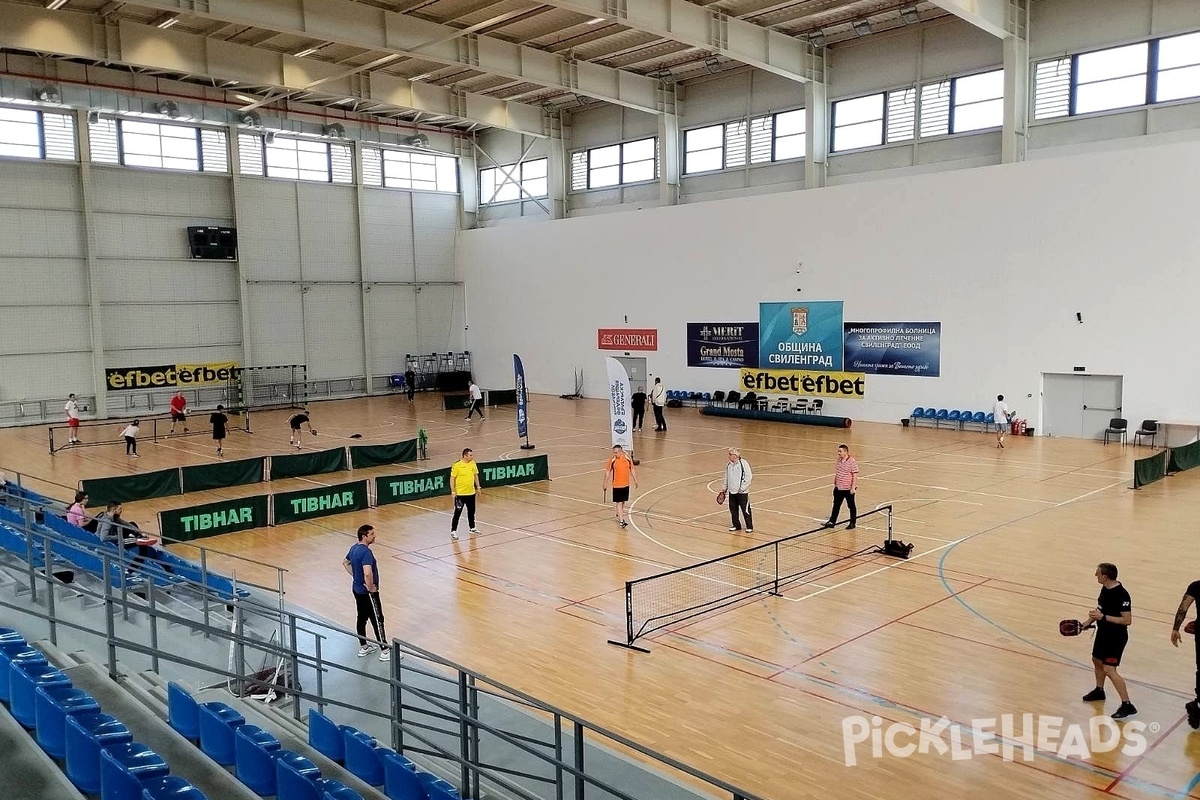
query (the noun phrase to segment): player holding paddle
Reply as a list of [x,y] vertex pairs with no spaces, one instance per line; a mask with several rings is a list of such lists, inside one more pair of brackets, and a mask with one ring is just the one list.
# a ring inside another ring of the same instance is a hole
[[[1180,629],[1189,609],[1196,600],[1200,598],[1200,581],[1193,581],[1188,587],[1178,607],[1170,635],[1170,641],[1177,648],[1181,638]],[[1193,729],[1200,729],[1200,635],[1195,640],[1196,664],[1196,697],[1186,703],[1185,708],[1189,726]],[[1195,620],[1187,623],[1184,632],[1195,634]]]
[[1118,571],[1116,565],[1109,563],[1100,563],[1094,575],[1102,588],[1097,600],[1097,607],[1088,612],[1088,621],[1096,626],[1096,633],[1092,653],[1096,684],[1096,688],[1081,698],[1086,702],[1102,702],[1106,699],[1104,684],[1106,680],[1111,680],[1121,699],[1120,707],[1111,715],[1114,720],[1121,720],[1137,714],[1137,710],[1130,701],[1125,680],[1117,671],[1124,650],[1128,642],[1128,629],[1132,622],[1131,598],[1124,586],[1117,581]]

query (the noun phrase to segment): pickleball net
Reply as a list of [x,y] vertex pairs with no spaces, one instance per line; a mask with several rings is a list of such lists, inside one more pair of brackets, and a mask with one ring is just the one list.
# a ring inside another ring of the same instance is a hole
[[[779,595],[789,586],[809,580],[844,562],[863,561],[882,553],[892,539],[892,505],[886,505],[858,516],[856,529],[849,529],[845,522],[833,528],[816,528],[696,564],[625,582],[626,640],[609,643],[630,647],[640,638],[655,631],[702,615],[719,611],[765,594]],[[880,544],[878,526],[870,524],[874,516],[886,519],[886,537]]]
[[[70,449],[103,446],[125,446],[121,433],[134,418],[128,417],[119,419],[84,421],[74,430],[64,423],[48,426],[49,449],[51,454]],[[188,412],[187,426],[190,430],[184,433],[184,423],[178,422],[175,426],[176,433],[171,434],[172,422],[169,416],[138,416],[139,424],[138,444],[143,444],[184,437],[211,436],[210,416],[215,409],[193,409]],[[228,419],[227,431],[250,431],[249,410],[242,408],[223,410]],[[73,430],[77,432],[80,442],[74,444],[70,442]]]

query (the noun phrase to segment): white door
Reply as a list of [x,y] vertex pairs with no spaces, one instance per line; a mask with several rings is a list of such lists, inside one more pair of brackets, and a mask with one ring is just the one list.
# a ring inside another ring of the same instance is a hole
[[649,387],[647,383],[647,359],[635,357],[616,357],[616,360],[624,366],[630,381],[630,392],[635,393],[640,391],[649,393]]
[[1042,418],[1042,433],[1049,436],[1101,439],[1112,418],[1121,416],[1123,376],[1103,375],[1045,373],[1043,377]]

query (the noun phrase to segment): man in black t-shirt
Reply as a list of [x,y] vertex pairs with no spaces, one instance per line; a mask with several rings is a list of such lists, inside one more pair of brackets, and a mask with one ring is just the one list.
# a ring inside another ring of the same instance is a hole
[[632,430],[639,432],[641,431],[645,413],[645,407],[647,396],[642,386],[638,386],[638,391],[631,395],[633,417],[632,424]]
[[223,455],[223,441],[226,437],[226,427],[228,423],[228,418],[224,412],[224,405],[218,405],[216,411],[210,415],[210,423],[212,427],[212,439],[217,443],[217,456]]
[[289,423],[291,431],[290,436],[289,443],[297,448],[301,448],[301,429],[303,425],[308,425],[309,430],[312,435],[316,436],[317,432],[311,425],[310,418],[307,411],[295,414],[290,418]]
[[405,385],[409,402],[413,402],[414,398],[416,380],[416,376],[414,370],[408,369],[404,374]]
[[[1193,603],[1200,599],[1200,581],[1193,581],[1188,587],[1180,603],[1175,616],[1170,638],[1173,645],[1178,647],[1181,638],[1180,630],[1189,609]],[[1186,703],[1185,708],[1189,725],[1194,729],[1200,729],[1200,634],[1196,634],[1195,638],[1196,668],[1196,697]]]
[[1083,697],[1084,702],[1102,701],[1106,699],[1104,688],[1105,679],[1111,680],[1121,699],[1120,707],[1111,715],[1116,721],[1136,715],[1137,710],[1130,701],[1125,680],[1116,672],[1128,640],[1128,627],[1132,622],[1131,598],[1124,586],[1116,580],[1118,573],[1117,567],[1110,563],[1100,563],[1095,573],[1097,581],[1102,586],[1097,602],[1097,608],[1089,611],[1089,620],[1095,623],[1096,631],[1092,654],[1096,683],[1096,688]]

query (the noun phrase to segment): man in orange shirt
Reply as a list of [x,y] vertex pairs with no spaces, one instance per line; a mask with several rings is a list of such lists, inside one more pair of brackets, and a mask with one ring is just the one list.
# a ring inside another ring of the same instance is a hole
[[628,517],[625,505],[629,499],[631,481],[634,488],[638,487],[636,473],[632,461],[626,453],[621,445],[613,445],[613,456],[607,461],[604,477],[604,489],[612,488],[612,498],[616,507],[617,519],[622,529],[628,527]]

